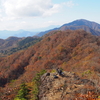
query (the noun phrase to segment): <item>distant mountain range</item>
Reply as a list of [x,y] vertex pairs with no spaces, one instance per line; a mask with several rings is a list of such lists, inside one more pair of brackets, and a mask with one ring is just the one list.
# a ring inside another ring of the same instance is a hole
[[43,28],[35,29],[27,31],[22,29],[21,29],[17,31],[1,30],[0,31],[0,39],[5,39],[9,37],[13,37],[11,36],[16,37],[26,37],[33,36],[38,33],[42,31],[52,29],[56,27],[60,27],[56,25],[55,27],[55,25],[51,25],[51,26]]
[[[61,31],[70,30],[74,30],[81,29],[86,31],[87,32],[92,34],[93,35],[100,36],[100,24],[86,20],[82,19],[79,20],[76,20],[72,22],[65,24],[58,28],[53,28],[53,29],[38,33],[39,34],[36,34],[36,32],[24,31],[25,30],[13,31],[8,31],[4,30],[4,31],[0,31],[1,32],[2,32],[2,35],[1,34],[0,37],[1,38],[3,34],[4,35],[8,34],[10,35],[14,33],[15,33],[15,35],[8,38],[7,39],[0,39],[0,52],[0,56],[2,56],[6,55],[11,54],[19,50],[25,49],[26,48],[41,40],[42,39],[38,37],[42,37],[43,35],[47,36],[49,35],[45,33],[49,33],[51,32],[52,34],[52,31],[56,31],[61,30]],[[35,34],[37,35],[33,35]],[[30,36],[32,37],[29,37]]]
[[[100,24],[99,24],[95,22],[90,21],[83,19],[78,19],[80,20],[76,20],[72,22],[64,24],[65,25],[59,26],[53,26],[37,30],[33,31],[34,30],[30,31],[26,31],[21,29],[22,30],[14,31],[10,31],[6,30],[0,31],[0,39],[5,39],[11,36],[18,37],[23,37],[34,36],[35,35],[40,37],[49,32],[55,30],[60,30],[64,31],[70,29],[71,30],[75,30],[80,29],[85,30],[85,31],[93,34],[94,35],[100,36]],[[41,30],[47,30],[45,31],[39,31]]]
[[6,38],[14,36],[15,37],[24,37],[33,36],[37,33],[39,32],[34,32],[22,30],[14,31],[2,30],[4,31],[0,31],[0,38],[2,39],[6,39]]
[[90,21],[83,19],[79,19],[81,20],[76,20],[72,22],[65,24],[58,28],[56,28],[42,32],[41,31],[38,35],[37,33],[37,36],[42,36],[47,33],[54,30],[60,30],[64,31],[70,29],[71,30],[75,30],[80,29],[85,30],[85,31],[90,33],[94,35],[100,36],[100,24],[99,24],[95,22]]

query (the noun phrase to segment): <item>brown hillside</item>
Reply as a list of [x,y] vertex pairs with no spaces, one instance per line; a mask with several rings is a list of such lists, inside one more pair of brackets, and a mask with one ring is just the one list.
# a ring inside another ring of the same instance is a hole
[[[36,73],[42,69],[51,70],[55,68],[60,67],[67,71],[75,72],[79,76],[84,78],[85,77],[91,79],[93,79],[96,84],[97,87],[99,88],[100,83],[97,82],[99,82],[100,70],[100,37],[94,36],[81,30],[71,31],[72,30],[69,30],[65,31],[55,31],[48,33],[48,35],[40,42],[31,47],[26,50],[18,52],[12,55],[8,56],[4,58],[0,58],[0,86],[5,88],[2,89],[6,89],[9,87],[15,87],[19,86],[22,82],[31,82],[34,77]],[[11,85],[11,81],[15,79],[14,84]]]
[[17,46],[18,41],[21,41],[23,39],[21,38],[14,37],[10,37],[4,40],[2,39],[0,39],[0,50],[5,50],[13,47],[13,48]]

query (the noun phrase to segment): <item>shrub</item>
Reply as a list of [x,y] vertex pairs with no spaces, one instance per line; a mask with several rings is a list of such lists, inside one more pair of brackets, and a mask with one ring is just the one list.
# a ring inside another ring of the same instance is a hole
[[29,92],[29,90],[25,83],[24,83],[22,84],[21,84],[20,88],[21,88],[18,92],[18,94],[14,100],[27,100],[29,98],[27,96]]
[[97,97],[100,99],[100,96]]
[[46,74],[46,70],[43,70],[38,73],[36,75],[33,80],[34,84],[33,88],[33,92],[34,96],[33,95],[33,100],[38,100],[38,96],[40,83],[40,78],[45,72]]
[[82,75],[83,76],[91,75],[93,73],[89,70],[87,70],[83,72]]
[[51,73],[55,73],[56,71],[54,68],[51,72]]

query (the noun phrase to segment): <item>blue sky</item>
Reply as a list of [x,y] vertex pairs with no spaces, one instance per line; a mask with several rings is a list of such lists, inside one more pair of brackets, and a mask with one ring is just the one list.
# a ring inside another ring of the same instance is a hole
[[100,23],[100,0],[0,0],[0,30],[12,30],[14,31],[22,29],[25,30],[31,30],[36,31],[36,30],[52,26],[64,25],[62,24],[68,23],[77,19],[86,19],[92,21],[96,21],[94,22]]

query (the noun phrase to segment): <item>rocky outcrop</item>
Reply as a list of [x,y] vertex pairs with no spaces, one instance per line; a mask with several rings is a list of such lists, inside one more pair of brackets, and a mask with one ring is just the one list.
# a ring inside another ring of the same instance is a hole
[[[83,79],[76,75],[75,73],[67,72],[64,71],[63,74],[63,76],[58,74],[56,71],[56,73],[44,74],[41,78],[41,84],[39,88],[40,90],[39,96],[39,100],[98,100],[94,98],[97,98],[97,92],[99,95],[99,90],[95,87],[95,83],[90,80],[86,79]],[[91,98],[89,99],[86,98]]]

